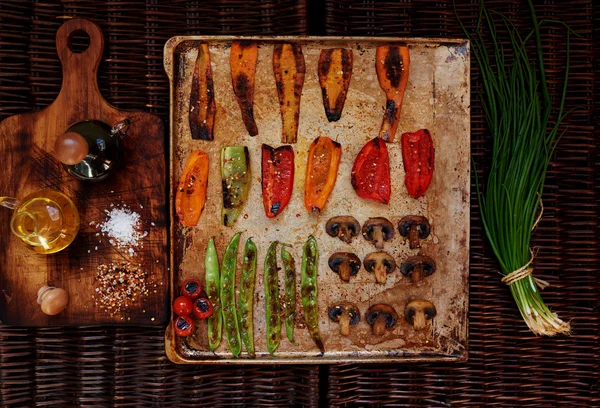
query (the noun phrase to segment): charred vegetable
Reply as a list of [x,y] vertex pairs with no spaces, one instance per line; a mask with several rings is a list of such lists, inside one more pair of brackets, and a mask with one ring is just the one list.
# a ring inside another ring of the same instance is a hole
[[240,336],[245,346],[248,355],[253,358],[255,357],[253,321],[254,292],[255,284],[255,277],[257,262],[257,250],[256,246],[249,237],[245,244],[243,255],[242,273],[241,277],[239,299],[237,313],[238,324],[240,331]]
[[420,255],[408,257],[401,265],[401,273],[406,277],[410,276],[413,282],[417,282],[424,278],[433,274],[436,269],[436,265],[433,259],[427,256]]
[[405,173],[405,183],[408,193],[414,198],[418,198],[424,195],[430,184],[434,169],[435,150],[430,132],[425,128],[413,133],[404,133],[401,138],[403,162]]
[[327,137],[322,136],[315,139],[311,144],[308,155],[305,183],[305,208],[310,212],[319,212],[324,208],[325,204],[335,185],[342,149],[340,144]]
[[283,265],[285,289],[284,298],[283,316],[285,320],[286,332],[288,338],[290,342],[294,343],[294,331],[296,311],[296,271],[295,262],[291,254],[286,250],[285,246],[281,246],[281,258]]
[[339,323],[340,329],[340,334],[344,336],[348,336],[350,332],[350,326],[358,324],[360,320],[360,311],[357,306],[353,303],[349,302],[340,302],[332,306],[329,310],[328,315],[332,322]]
[[408,237],[410,249],[420,248],[420,240],[425,239],[430,235],[430,225],[426,217],[413,215],[403,217],[399,222],[398,227],[399,233],[404,237]]
[[388,241],[392,239],[394,235],[394,226],[390,221],[383,217],[374,217],[369,219],[363,224],[362,233],[365,239],[372,242],[377,249],[382,249],[385,241]]
[[413,326],[415,330],[421,330],[427,327],[427,322],[434,318],[436,314],[436,310],[434,305],[430,302],[426,300],[413,300],[406,305],[405,312],[405,317],[408,322]]
[[372,326],[372,334],[375,336],[380,336],[384,334],[386,330],[394,327],[398,318],[396,311],[390,306],[385,304],[375,304],[369,308],[366,314],[366,320],[368,324]]
[[258,135],[258,129],[255,121],[253,108],[255,75],[258,55],[258,47],[256,43],[244,41],[235,41],[231,43],[230,56],[230,65],[233,88],[238,103],[240,107],[244,124],[250,136],[254,136]]
[[189,121],[191,134],[193,139],[214,140],[213,130],[216,112],[216,105],[214,95],[213,77],[208,44],[203,43],[198,46],[198,54],[195,65],[193,74],[190,98]]
[[194,329],[194,324],[190,317],[186,316],[178,316],[174,322],[174,328],[176,336],[185,337],[191,335]]
[[333,49],[325,49],[321,50],[318,66],[319,81],[322,91],[323,101],[327,118],[330,123],[340,119],[351,80],[353,63],[353,55],[352,50],[338,48]]
[[396,268],[396,263],[393,257],[385,252],[375,252],[367,255],[364,260],[364,265],[365,269],[369,272],[374,273],[376,282],[381,284],[385,284],[387,280],[387,275],[393,272]]
[[176,192],[175,204],[176,214],[184,226],[196,226],[203,211],[206,202],[206,198],[209,168],[209,162],[208,155],[199,149],[191,152],[185,165]]
[[205,277],[206,293],[209,300],[213,306],[213,314],[207,319],[208,335],[209,350],[213,351],[220,345],[222,334],[222,315],[220,295],[220,267],[213,237],[209,241],[205,257]]
[[376,70],[380,86],[385,91],[386,97],[386,107],[379,135],[385,142],[393,142],[399,121],[405,89],[408,81],[410,60],[408,47],[405,45],[391,45],[389,46],[378,46],[376,52]]
[[352,253],[344,252],[338,252],[331,255],[328,261],[328,264],[331,270],[339,274],[340,278],[341,279],[346,282],[349,282],[351,276],[355,276],[359,271],[361,267],[361,262],[357,255]]
[[235,222],[241,213],[245,204],[250,186],[251,177],[250,172],[249,153],[247,147],[243,146],[228,146],[221,149],[221,171],[223,200],[222,217],[223,226],[233,226]]
[[220,296],[222,309],[223,321],[225,328],[225,334],[232,354],[237,358],[241,351],[242,345],[236,312],[235,289],[235,281],[238,249],[241,232],[237,232],[233,237],[227,247],[222,261],[220,283]]
[[368,142],[360,151],[354,163],[351,174],[351,181],[352,185],[359,197],[379,202],[384,204],[388,204],[391,196],[391,187],[389,157],[386,144],[381,138],[377,137]]
[[297,139],[297,135],[300,111],[300,103],[305,75],[305,63],[300,44],[286,44],[275,44],[273,52],[273,66],[282,119],[282,143],[295,143]]
[[324,346],[319,329],[318,289],[317,283],[318,261],[318,248],[316,239],[312,236],[310,236],[303,247],[301,287],[301,291],[305,322],[311,337],[321,352],[324,353]]
[[280,344],[281,334],[281,308],[279,294],[278,268],[277,264],[276,249],[279,242],[275,241],[269,247],[265,258],[264,269],[264,283],[265,305],[266,335],[267,349],[272,356]]
[[294,178],[294,151],[292,147],[288,145],[282,146],[275,149],[268,145],[262,144],[262,186],[263,202],[265,213],[268,218],[273,218],[283,211],[289,202],[292,194]]
[[336,216],[338,217],[333,217],[327,221],[326,226],[326,231],[329,236],[333,237],[337,237],[344,242],[348,244],[352,242],[353,237],[357,236],[360,232],[360,224],[354,217],[350,216]]

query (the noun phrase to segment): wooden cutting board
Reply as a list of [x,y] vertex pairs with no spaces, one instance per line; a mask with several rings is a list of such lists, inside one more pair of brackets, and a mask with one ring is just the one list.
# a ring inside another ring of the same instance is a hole
[[[0,319],[4,324],[30,326],[83,325],[119,323],[135,325],[155,325],[164,323],[168,316],[168,286],[166,214],[166,176],[164,134],[163,124],[157,116],[148,113],[119,110],[107,103],[99,91],[96,77],[103,50],[103,36],[99,26],[89,21],[75,18],[62,25],[56,34],[56,44],[63,71],[63,84],[57,99],[43,111],[9,117],[0,124],[0,156],[2,160],[0,179],[0,196],[22,197],[44,188],[59,190],[74,200],[80,213],[81,227],[76,240],[64,251],[50,255],[40,255],[28,249],[10,232],[11,211],[0,207]],[[104,181],[95,183],[78,181],[67,173],[52,152],[55,139],[74,123],[88,119],[96,119],[112,125],[126,118],[132,122],[124,141],[124,164]],[[148,274],[146,281],[147,294],[132,301],[123,312],[111,315],[95,302],[96,275],[99,264],[127,262],[140,266]],[[133,256],[118,250],[101,235],[93,224],[107,220],[105,210],[124,204],[140,215],[143,230],[149,232]],[[36,301],[38,288],[46,284],[66,289],[71,296],[67,309],[55,316],[45,316]],[[82,31],[90,37],[89,48],[78,54],[71,49],[71,38]]]

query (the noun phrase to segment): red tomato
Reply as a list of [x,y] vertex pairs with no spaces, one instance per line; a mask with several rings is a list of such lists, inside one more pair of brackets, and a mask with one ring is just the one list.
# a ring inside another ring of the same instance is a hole
[[195,300],[194,305],[194,316],[199,319],[205,319],[209,317],[213,314],[213,306],[211,302],[206,298],[202,297]]
[[199,297],[203,289],[202,286],[198,280],[193,278],[191,279],[187,279],[183,282],[181,290],[182,295],[189,297],[193,299]]
[[174,327],[176,335],[182,337],[186,337],[190,335],[194,329],[194,325],[192,320],[187,316],[178,316],[174,323]]
[[192,301],[189,297],[183,296],[179,296],[181,297],[176,298],[173,304],[173,311],[176,315],[181,316],[188,316],[192,313],[193,309]]

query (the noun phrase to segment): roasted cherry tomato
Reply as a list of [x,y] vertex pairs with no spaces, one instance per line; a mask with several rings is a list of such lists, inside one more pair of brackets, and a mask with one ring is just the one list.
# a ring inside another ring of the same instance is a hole
[[181,295],[189,297],[193,299],[199,297],[203,290],[202,286],[198,280],[193,278],[191,279],[187,279],[183,282],[181,290]]
[[193,309],[193,305],[191,299],[186,296],[181,296],[176,298],[173,304],[173,310],[176,315],[181,316],[188,316],[192,313]]
[[174,328],[176,335],[182,337],[186,337],[190,335],[193,331],[194,327],[193,321],[187,316],[180,316],[176,318],[174,324]]
[[200,297],[194,301],[194,305],[193,312],[195,317],[199,319],[205,319],[209,317],[213,314],[213,305],[208,299],[204,297]]

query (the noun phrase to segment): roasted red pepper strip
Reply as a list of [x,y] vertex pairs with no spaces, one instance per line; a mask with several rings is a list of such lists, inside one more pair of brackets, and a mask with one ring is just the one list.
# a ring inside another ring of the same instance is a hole
[[351,174],[351,183],[359,197],[380,202],[384,204],[388,204],[391,193],[390,173],[389,158],[386,144],[381,138],[377,137],[367,143],[360,151],[354,163]]
[[409,132],[403,134],[401,139],[403,160],[405,173],[405,184],[409,194],[414,198],[418,198],[424,195],[430,184],[434,170],[435,150],[430,132],[426,129],[421,129],[413,133]]
[[263,143],[262,148],[262,190],[265,213],[268,218],[274,218],[286,207],[290,200],[293,188],[294,174],[294,149],[287,144],[276,149]]

